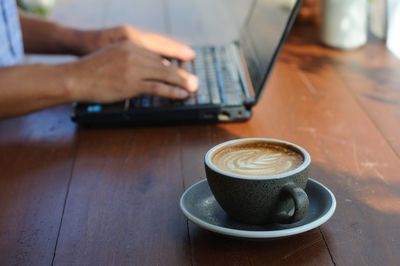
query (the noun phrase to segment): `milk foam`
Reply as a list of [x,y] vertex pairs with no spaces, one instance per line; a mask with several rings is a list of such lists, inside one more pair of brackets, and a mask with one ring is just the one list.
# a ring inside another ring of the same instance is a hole
[[251,144],[242,144],[225,147],[215,153],[212,159],[213,163],[219,168],[226,171],[242,175],[253,176],[268,176],[290,171],[296,168],[302,164],[303,160],[302,156],[296,152],[285,147],[267,143],[253,143]]

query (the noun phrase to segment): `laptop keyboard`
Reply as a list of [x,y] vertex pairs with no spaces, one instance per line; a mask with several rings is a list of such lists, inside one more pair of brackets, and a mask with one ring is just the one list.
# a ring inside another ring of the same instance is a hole
[[[221,104],[232,105],[239,105],[243,103],[244,95],[239,80],[239,76],[231,59],[224,48],[218,48],[208,47],[195,49],[196,53],[196,59],[190,62],[186,62],[181,65],[185,70],[198,76],[199,80],[199,88],[197,94],[185,100],[173,100],[165,98],[153,96],[145,96],[138,98],[131,99],[131,107],[138,108],[183,106],[204,105],[217,105]],[[173,61],[174,65],[179,63],[177,61]]]
[[213,53],[216,50],[212,49],[197,49],[201,51],[196,51],[200,55],[198,59],[193,60],[199,62],[203,61],[203,68],[195,68],[195,74],[201,74],[202,78],[199,77],[200,83],[204,83],[199,90],[209,90],[210,102],[213,104],[221,104],[221,91],[218,82],[218,75],[216,67],[216,62],[215,57]]

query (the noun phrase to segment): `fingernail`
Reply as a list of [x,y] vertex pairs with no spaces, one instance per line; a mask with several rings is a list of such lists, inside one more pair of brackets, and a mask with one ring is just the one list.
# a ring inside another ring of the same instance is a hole
[[178,88],[177,93],[178,98],[186,98],[190,95],[189,94],[186,90],[180,89],[179,90]]
[[188,85],[188,89],[191,91],[196,91],[198,87],[199,83],[199,81],[197,77],[195,76],[190,76],[188,79],[187,83]]
[[186,47],[184,51],[187,55],[187,56],[192,57],[194,57],[196,55],[195,51],[188,47]]

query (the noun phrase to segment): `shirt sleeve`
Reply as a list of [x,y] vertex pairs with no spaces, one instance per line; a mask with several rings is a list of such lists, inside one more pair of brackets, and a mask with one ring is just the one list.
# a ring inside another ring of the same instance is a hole
[[18,13],[16,4],[16,0],[0,0],[0,67],[8,66],[18,64],[22,62],[23,58],[23,44],[21,31]]

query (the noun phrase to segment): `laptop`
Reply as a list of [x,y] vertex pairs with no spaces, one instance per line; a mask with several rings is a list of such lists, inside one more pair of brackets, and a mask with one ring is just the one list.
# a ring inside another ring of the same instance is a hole
[[160,97],[146,96],[135,98],[112,104],[86,103],[77,103],[73,105],[72,120],[83,126],[109,126],[152,125],[178,123],[199,122],[211,123],[241,121],[249,119],[252,113],[252,108],[259,100],[265,88],[265,84],[280,50],[294,21],[301,4],[301,0],[258,0],[254,2],[245,24],[240,33],[239,39],[225,45],[217,46],[194,47],[197,54],[193,61],[184,63],[182,67],[198,76],[199,80],[199,89],[197,94],[183,101],[172,100]]

